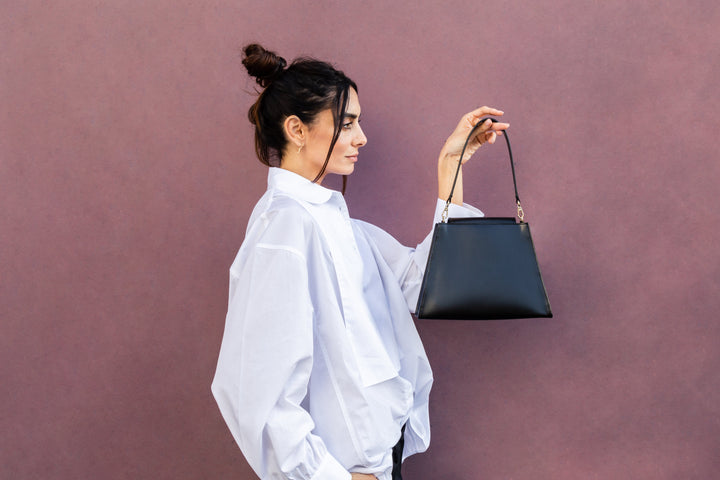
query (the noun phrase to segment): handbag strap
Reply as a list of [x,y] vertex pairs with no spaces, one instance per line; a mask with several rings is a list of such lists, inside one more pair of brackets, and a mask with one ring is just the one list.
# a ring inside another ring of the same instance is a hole
[[[483,124],[488,119],[495,123],[499,120],[489,117],[487,117],[482,119],[473,127],[468,136],[463,147],[459,158],[458,165],[454,178],[451,191],[442,214],[442,222],[447,224],[449,204],[450,205],[462,163],[462,159],[467,146],[469,142],[476,132]],[[503,135],[506,141],[510,160],[517,210],[517,215],[521,223],[524,223],[524,212],[522,208],[518,193],[512,151],[507,131],[503,131]]]

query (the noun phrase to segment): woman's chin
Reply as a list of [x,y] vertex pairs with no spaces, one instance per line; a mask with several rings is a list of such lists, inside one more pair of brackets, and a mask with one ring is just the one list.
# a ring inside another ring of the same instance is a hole
[[354,164],[350,164],[341,169],[340,168],[338,172],[335,172],[339,175],[349,175],[353,173],[354,171],[355,166]]

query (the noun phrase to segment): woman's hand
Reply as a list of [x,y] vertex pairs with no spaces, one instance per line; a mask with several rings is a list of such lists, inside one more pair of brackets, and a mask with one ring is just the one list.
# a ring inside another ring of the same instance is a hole
[[351,480],[377,480],[377,477],[373,475],[369,474],[353,473],[351,473]]
[[[440,153],[438,164],[438,176],[439,198],[446,200],[450,194],[461,151],[469,133],[484,116],[503,116],[503,111],[485,106],[464,115],[453,132],[446,141]],[[494,143],[498,135],[509,127],[508,123],[493,122],[486,120],[468,144],[462,159],[463,164],[485,143]],[[451,203],[462,204],[463,198],[462,171],[460,171]]]

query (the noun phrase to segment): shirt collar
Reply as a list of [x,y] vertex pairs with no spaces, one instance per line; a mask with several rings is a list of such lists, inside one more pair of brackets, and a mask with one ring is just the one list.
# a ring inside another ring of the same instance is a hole
[[301,200],[316,204],[326,203],[335,191],[324,187],[307,179],[300,175],[285,169],[276,167],[270,167],[268,173],[268,188],[275,188]]

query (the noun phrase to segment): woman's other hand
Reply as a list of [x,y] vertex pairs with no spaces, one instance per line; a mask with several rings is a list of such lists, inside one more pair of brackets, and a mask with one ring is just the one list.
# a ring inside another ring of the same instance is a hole
[[[503,116],[503,111],[490,107],[484,106],[470,112],[463,116],[455,129],[446,141],[440,153],[438,164],[438,175],[439,197],[446,200],[450,193],[463,146],[470,132],[484,116]],[[494,143],[498,135],[509,127],[509,123],[493,122],[486,120],[468,144],[462,159],[463,164],[485,143]],[[462,170],[459,174],[453,197],[453,203],[462,204],[463,198]]]
[[377,477],[373,475],[369,474],[353,473],[351,473],[351,479],[354,480],[377,480]]

